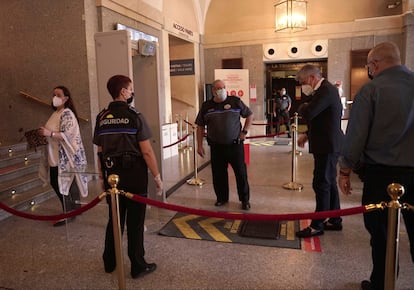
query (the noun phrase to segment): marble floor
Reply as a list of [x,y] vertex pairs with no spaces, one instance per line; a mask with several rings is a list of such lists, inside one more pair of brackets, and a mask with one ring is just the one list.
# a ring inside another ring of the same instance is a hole
[[[292,249],[188,239],[162,236],[157,232],[177,213],[151,206],[147,210],[145,244],[147,261],[157,263],[158,269],[149,275],[133,280],[129,274],[130,266],[126,251],[126,234],[123,239],[123,249],[126,289],[360,289],[360,281],[369,278],[371,266],[369,239],[363,225],[362,214],[343,217],[344,230],[339,232],[327,232],[323,235],[302,243],[301,249]],[[61,227],[53,227],[51,222],[36,221],[13,216],[0,222],[0,289],[119,289],[117,273],[107,274],[103,270],[102,255],[105,227],[107,220],[107,206],[104,201],[78,217],[75,221]],[[302,149],[302,155],[298,155],[295,181],[303,185],[303,191],[286,190],[282,186],[291,181],[292,148],[289,142],[279,142],[275,145],[274,139],[252,140],[249,146],[250,159],[248,171],[251,194],[251,213],[262,213],[271,214],[312,212],[315,206],[314,195],[311,185],[313,161],[306,148]],[[214,206],[215,198],[211,178],[211,170],[207,158],[198,160],[198,164],[205,167],[197,173],[205,182],[203,186],[188,185],[185,180],[191,172],[193,156],[191,151],[163,161],[165,172],[164,183],[169,194],[164,202],[200,209],[215,211],[242,212],[237,196],[233,171],[229,170],[231,191],[229,204],[219,208]],[[400,268],[397,289],[414,289],[414,266],[410,258],[408,239],[402,222],[400,237]],[[341,196],[341,208],[360,206],[362,184],[353,176],[353,196]],[[53,198],[32,208],[31,213],[42,215],[58,214],[60,208],[57,198]],[[101,193],[99,181],[94,179],[90,184],[90,196],[81,201],[86,203]],[[302,226],[310,221],[302,220]]]

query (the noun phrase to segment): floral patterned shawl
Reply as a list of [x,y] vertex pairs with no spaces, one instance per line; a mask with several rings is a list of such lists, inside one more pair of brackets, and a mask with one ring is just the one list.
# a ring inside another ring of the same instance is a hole
[[82,196],[85,197],[88,195],[88,178],[86,174],[82,174],[86,169],[87,164],[85,152],[80,133],[78,122],[74,114],[70,109],[66,108],[63,111],[60,117],[60,132],[63,138],[64,139],[60,142],[59,151],[59,173],[58,177],[60,194],[68,195],[71,184],[75,180]]

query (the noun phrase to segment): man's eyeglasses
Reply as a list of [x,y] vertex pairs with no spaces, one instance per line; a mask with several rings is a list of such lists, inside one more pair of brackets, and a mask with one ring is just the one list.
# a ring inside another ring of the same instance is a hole
[[384,59],[376,59],[369,61],[365,66],[365,68],[369,68],[367,67],[371,64],[375,64],[377,61],[377,63],[382,61]]

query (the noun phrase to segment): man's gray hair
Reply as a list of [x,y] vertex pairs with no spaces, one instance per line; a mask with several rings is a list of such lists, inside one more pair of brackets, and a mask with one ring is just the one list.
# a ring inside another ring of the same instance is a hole
[[296,75],[296,80],[300,82],[304,81],[305,80],[311,75],[313,75],[317,77],[317,78],[321,78],[321,74],[320,70],[317,66],[309,64],[306,64],[300,69]]

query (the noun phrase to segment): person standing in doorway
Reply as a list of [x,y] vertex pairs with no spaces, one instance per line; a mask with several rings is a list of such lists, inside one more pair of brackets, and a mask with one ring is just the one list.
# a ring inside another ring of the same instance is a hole
[[[303,147],[306,142],[309,141],[309,152],[313,154],[314,160],[314,166],[312,187],[315,193],[316,203],[316,212],[340,209],[340,204],[339,195],[336,178],[336,168],[343,138],[343,133],[341,129],[341,120],[342,108],[337,88],[322,77],[319,68],[313,65],[306,65],[301,68],[297,74],[296,79],[302,86],[302,91],[305,95],[310,96],[309,101],[304,103],[299,107],[298,112],[306,121],[308,130],[305,134],[301,134],[298,140],[298,146]],[[310,226],[297,232],[296,235],[302,238],[315,236],[324,234],[324,230],[331,230],[338,231],[342,230],[342,219],[338,217],[327,219],[313,219]]]
[[[237,190],[242,209],[246,210],[250,209],[250,196],[248,180],[244,154],[244,141],[253,120],[253,112],[237,96],[228,96],[225,87],[225,83],[221,80],[215,80],[212,85],[213,99],[204,102],[196,118],[198,154],[203,158],[205,154],[203,146],[203,141],[205,126],[207,129],[207,141],[210,147],[213,182],[216,198],[215,206],[222,206],[229,201],[228,164],[231,164],[235,174],[237,185]],[[240,117],[246,118],[243,128],[240,122]]]
[[[377,44],[368,54],[367,63],[368,74],[373,79],[361,87],[355,96],[346,132],[344,144],[340,160],[339,185],[342,192],[347,195],[352,193],[350,178],[351,170],[356,171],[363,182],[362,205],[373,204],[391,201],[386,188],[392,183],[399,183],[404,186],[405,192],[400,199],[400,203],[414,204],[414,72],[401,64],[400,51],[396,44],[389,42]],[[361,286],[364,290],[374,289],[383,290],[386,265],[387,222],[387,210],[377,210],[364,213],[364,225],[370,236],[371,251],[373,268],[369,280],[362,281]],[[414,211],[402,210],[410,245],[411,258],[414,263]]]
[[288,138],[291,138],[290,127],[290,116],[289,112],[291,108],[291,104],[292,102],[290,97],[287,93],[285,88],[280,89],[280,94],[276,96],[274,103],[273,113],[275,118],[276,118],[276,133],[277,135],[280,131],[280,125],[283,124],[285,125],[287,134],[288,134]]
[[[104,180],[104,186],[106,190],[111,188],[106,178],[112,174],[118,175],[120,180],[118,188],[134,194],[146,197],[148,192],[148,168],[153,176],[157,187],[157,191],[161,192],[163,186],[154,152],[150,142],[151,132],[142,114],[129,105],[132,101],[134,96],[132,82],[129,77],[122,75],[114,75],[107,81],[107,88],[113,100],[106,109],[101,112],[97,116],[93,142],[98,146],[98,154],[102,173]],[[147,263],[144,257],[145,253],[144,246],[144,224],[147,204],[136,202],[122,195],[119,198],[120,225],[122,234],[126,222],[128,229],[128,254],[131,264],[131,275],[134,279],[152,272],[156,269],[156,263]],[[105,246],[103,257],[105,271],[109,273],[115,270],[116,262],[111,209],[111,199],[107,195],[109,218],[106,229]]]

